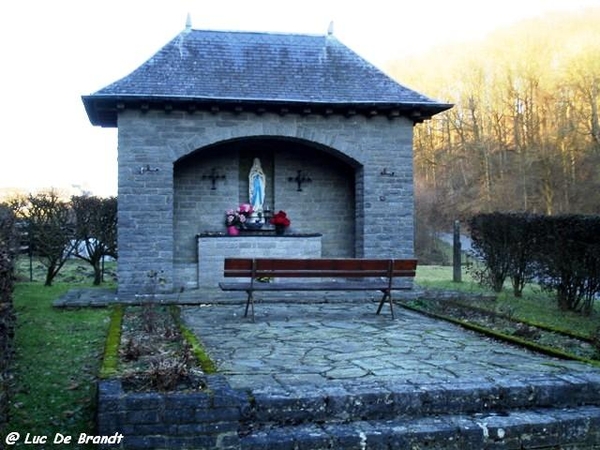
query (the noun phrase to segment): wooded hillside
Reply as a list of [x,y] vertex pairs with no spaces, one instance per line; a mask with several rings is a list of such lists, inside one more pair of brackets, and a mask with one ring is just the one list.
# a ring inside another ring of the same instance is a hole
[[456,104],[453,109],[415,127],[415,164],[418,216],[436,226],[445,227],[454,219],[465,218],[476,212],[507,211],[525,211],[549,214],[568,213],[598,213],[600,204],[600,126],[598,109],[600,104],[600,7],[576,13],[547,15],[539,19],[525,21],[490,35],[482,42],[441,48],[420,57],[391,63],[387,72],[405,85],[438,100]]

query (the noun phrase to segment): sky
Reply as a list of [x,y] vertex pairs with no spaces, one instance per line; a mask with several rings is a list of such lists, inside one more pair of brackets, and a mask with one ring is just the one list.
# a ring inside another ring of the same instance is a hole
[[3,103],[0,113],[0,188],[19,188],[29,193],[52,188],[62,190],[81,189],[99,196],[117,195],[117,131],[113,128],[94,127],[88,121],[80,96],[91,94],[134,70],[184,29],[189,13],[193,29],[232,30],[326,34],[329,24],[333,22],[334,34],[339,40],[384,71],[386,63],[425,52],[437,46],[483,39],[488,33],[522,20],[557,11],[581,10],[587,7],[600,7],[600,0],[430,0],[426,1],[386,0],[355,1],[351,0],[304,0],[295,2],[280,0],[4,0],[0,5],[0,48],[3,60],[0,76]]

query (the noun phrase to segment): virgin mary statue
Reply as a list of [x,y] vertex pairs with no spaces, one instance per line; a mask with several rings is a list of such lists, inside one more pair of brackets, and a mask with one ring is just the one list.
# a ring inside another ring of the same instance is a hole
[[249,200],[255,212],[262,212],[265,199],[265,194],[266,180],[264,172],[263,172],[259,158],[255,158],[251,169],[249,173]]

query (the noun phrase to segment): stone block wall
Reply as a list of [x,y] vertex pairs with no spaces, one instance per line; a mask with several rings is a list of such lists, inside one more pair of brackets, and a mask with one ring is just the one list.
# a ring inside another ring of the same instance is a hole
[[[157,288],[167,291],[193,286],[198,264],[194,239],[199,232],[223,230],[224,212],[247,198],[247,183],[239,165],[256,151],[272,157],[271,189],[266,198],[274,210],[285,209],[292,219],[292,231],[322,234],[323,256],[338,257],[413,257],[414,213],[412,142],[412,122],[404,118],[349,116],[289,115],[242,113],[179,112],[139,111],[125,110],[119,114],[119,296],[124,298],[156,289],[147,275],[152,271],[158,272],[165,281]],[[298,170],[304,170],[312,179],[299,193],[292,179]],[[216,181],[216,190],[211,190],[211,182],[207,177],[214,167],[225,177]]]
[[[231,151],[224,154],[209,152],[201,158],[195,158],[192,163],[177,165],[174,176],[175,189],[174,198],[174,262],[173,279],[175,287],[194,288],[198,287],[198,266],[196,237],[199,233],[221,231],[225,230],[224,221],[225,211],[236,207],[238,203],[239,191],[238,183],[239,163],[238,152]],[[215,190],[211,189],[212,181],[205,177],[210,174],[214,167],[217,173],[226,177],[215,181]]]
[[216,287],[218,282],[225,281],[223,274],[223,259],[229,257],[250,257],[297,258],[308,257],[317,258],[321,257],[321,235],[307,236],[303,235],[291,236],[243,236],[233,237],[229,236],[217,237],[198,237],[198,287]]
[[[248,403],[246,396],[231,389],[222,376],[207,376],[207,390],[202,392],[165,393],[151,392],[145,393],[125,392],[119,379],[100,381],[98,390],[97,431],[99,435],[111,436],[117,434],[122,436],[122,448],[133,449],[168,449],[189,448],[240,449],[240,442],[238,434],[240,418]],[[109,445],[103,448],[115,448]]]
[[[355,169],[338,161],[330,155],[311,148],[305,148],[298,151],[283,150],[275,155],[275,165],[278,169],[275,174],[274,211],[284,209],[292,221],[291,230],[300,233],[322,233],[322,257],[353,257],[356,251],[355,244]],[[310,178],[310,182],[301,184],[302,191],[298,191],[297,182],[293,180],[298,174],[298,170]]]
[[[598,407],[597,382],[592,374],[587,381],[575,377],[545,381],[537,388],[522,381],[508,380],[496,384],[485,381],[457,384],[415,386],[411,384],[395,383],[391,385],[366,387],[353,394],[342,388],[283,395],[261,392],[247,392],[233,389],[222,375],[206,376],[207,390],[198,392],[124,392],[120,379],[100,380],[98,391],[97,435],[118,437],[120,447],[132,450],[193,448],[197,449],[252,450],[301,448],[318,450],[324,448],[347,449],[364,448],[368,440],[370,448],[496,449],[513,450],[526,448],[596,450],[600,437],[600,411]],[[110,444],[99,448],[116,448]]]

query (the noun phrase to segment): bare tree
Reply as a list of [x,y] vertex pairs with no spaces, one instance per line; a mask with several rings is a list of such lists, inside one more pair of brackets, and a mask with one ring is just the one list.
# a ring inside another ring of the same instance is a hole
[[46,269],[45,285],[50,286],[52,282],[72,253],[73,247],[73,223],[71,210],[68,204],[60,199],[55,191],[33,195],[29,194],[27,211],[28,229],[32,249]]
[[117,197],[103,198],[92,196],[72,196],[71,203],[75,219],[75,233],[76,249],[72,255],[89,263],[94,268],[94,285],[99,285],[102,281],[102,263],[104,256],[117,257],[117,246],[116,242],[117,232]]
[[497,33],[484,42],[458,48],[437,49],[434,53],[410,60],[408,64],[398,62],[389,70],[402,82],[443,101],[455,104],[453,108],[415,127],[415,175],[418,189],[423,189],[427,194],[415,197],[435,205],[448,222],[477,212],[506,211],[525,211],[550,214],[573,213],[596,213],[600,197],[600,66],[600,30],[597,26],[600,12],[587,14],[542,19]]

